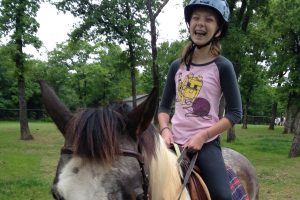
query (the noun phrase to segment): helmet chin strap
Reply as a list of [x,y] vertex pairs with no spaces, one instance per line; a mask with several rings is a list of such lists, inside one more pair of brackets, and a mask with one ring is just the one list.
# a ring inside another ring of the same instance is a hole
[[195,48],[200,49],[209,45],[210,45],[215,38],[215,37],[218,33],[220,30],[219,28],[214,34],[210,40],[204,44],[200,45],[197,45],[192,39],[190,35],[189,39],[192,43],[192,47],[190,49],[188,53],[190,55],[188,63],[186,63],[187,69],[188,72],[190,70],[190,66],[192,61],[193,53],[194,55]]
[[207,46],[211,44],[214,38],[214,35],[209,41],[204,44],[200,45],[198,45],[193,41],[191,37],[189,38],[192,43],[196,48],[197,46],[197,49],[200,49]]

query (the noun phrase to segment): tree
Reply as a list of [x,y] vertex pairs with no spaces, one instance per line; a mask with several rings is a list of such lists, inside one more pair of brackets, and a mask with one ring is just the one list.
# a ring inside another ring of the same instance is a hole
[[35,17],[39,8],[39,0],[2,0],[0,3],[0,34],[3,36],[9,36],[10,38],[9,43],[14,46],[13,59],[16,69],[16,73],[18,85],[19,99],[19,114],[21,134],[21,140],[29,140],[34,138],[30,133],[27,116],[27,109],[25,91],[25,78],[24,74],[25,70],[24,64],[26,61],[26,56],[22,49],[27,45],[32,45],[37,48],[41,47],[41,43],[35,35],[38,29],[39,25],[34,17]]
[[299,113],[300,107],[299,99],[300,97],[300,78],[299,80],[300,72],[299,68],[300,62],[300,27],[299,23],[289,23],[292,21],[300,21],[299,11],[300,3],[299,1],[290,0],[284,1],[274,0],[270,2],[270,15],[266,24],[267,24],[271,34],[269,34],[273,45],[270,49],[270,64],[269,75],[273,83],[277,84],[278,92],[281,96],[285,96],[285,101],[287,106],[286,111],[286,117],[285,132],[294,132],[295,136],[290,150],[289,157],[295,157],[300,155],[300,131],[299,127],[300,117]]
[[289,150],[289,155],[290,159],[292,157],[299,157],[300,155],[300,107],[298,107],[298,109],[296,113],[295,122],[295,127],[296,125],[295,132],[293,140],[290,151]]
[[46,71],[49,72],[45,76],[49,82],[68,106],[72,109],[75,109],[79,107],[86,107],[97,106],[100,104],[106,104],[112,100],[121,99],[130,96],[130,82],[126,81],[130,78],[130,73],[129,68],[123,66],[128,66],[126,58],[126,53],[122,50],[120,46],[111,43],[101,42],[92,45],[87,42],[88,41],[78,40],[76,42],[72,41],[58,45],[53,51],[49,53],[49,63]]
[[[186,42],[187,41],[175,41],[171,43],[167,42],[165,42],[161,43],[157,50],[158,50],[157,59],[157,64],[159,67],[158,76],[159,74],[159,83],[160,81],[159,88],[160,94],[162,94],[164,87],[166,79],[166,76],[168,72],[170,66],[172,62],[176,59],[180,57],[181,50],[184,46]],[[142,76],[142,80],[143,88],[147,91],[151,91],[152,88],[154,84],[153,81],[153,77],[152,68],[147,67],[143,72]]]
[[136,68],[139,64],[140,60],[143,56],[142,53],[148,43],[144,37],[147,30],[146,24],[147,20],[147,16],[144,14],[145,8],[145,4],[143,0],[104,0],[100,1],[78,0],[69,1],[67,0],[62,0],[54,3],[57,7],[59,9],[63,11],[70,11],[73,15],[82,19],[81,24],[72,32],[72,38],[78,38],[82,37],[96,42],[100,40],[114,41],[121,45],[125,45],[127,47],[129,68],[131,73],[131,80],[132,86],[131,86],[134,108],[136,105]]
[[273,83],[278,85],[278,93],[284,97],[287,106],[286,111],[286,121],[284,133],[293,132],[295,129],[295,120],[297,113],[299,90],[299,78],[300,73],[298,67],[300,62],[300,58],[299,54],[300,50],[300,28],[298,24],[293,24],[289,23],[289,20],[300,20],[297,9],[300,5],[300,2],[297,2],[289,0],[283,2],[274,0],[270,2],[270,7],[272,8],[268,22],[271,34],[270,37],[272,40],[273,46],[272,44],[270,63],[269,76]]
[[[146,5],[148,13],[148,15],[150,23],[151,43],[152,59],[152,71],[154,86],[155,87],[159,88],[159,76],[157,60],[157,38],[156,23],[156,19],[160,13],[161,11],[168,2],[170,0],[163,0],[156,2],[152,0],[146,0]],[[156,105],[157,103],[154,120],[155,124],[158,124],[158,120],[157,115],[159,100],[159,96],[157,96]]]
[[[260,1],[253,0],[247,1],[229,0],[228,2],[231,14],[229,25],[229,32],[226,39],[222,41],[223,45],[223,49],[224,55],[230,59],[233,63],[238,80],[241,80],[241,77],[243,77],[243,69],[250,68],[258,68],[258,63],[261,59],[260,56],[261,51],[255,46],[258,42],[253,45],[254,38],[257,39],[256,35],[251,33],[252,28],[255,28],[255,20],[253,19],[254,13],[264,13],[260,10],[265,9],[266,0]],[[235,136],[234,130],[233,128],[228,130],[227,135],[227,141],[234,140]],[[244,107],[248,103],[243,102],[243,111],[248,109]],[[247,92],[254,92],[248,89]],[[249,72],[248,70],[244,70],[244,72]],[[248,88],[254,88],[253,85]],[[259,51],[256,54],[255,51]],[[255,84],[255,81],[251,82]],[[249,39],[251,36],[252,40]],[[245,73],[245,77],[247,76]]]

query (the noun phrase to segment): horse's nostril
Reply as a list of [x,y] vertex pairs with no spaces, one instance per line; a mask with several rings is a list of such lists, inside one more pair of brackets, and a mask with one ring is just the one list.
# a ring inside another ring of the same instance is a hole
[[59,193],[57,189],[57,186],[55,185],[53,185],[51,189],[51,191],[52,195],[55,200],[65,200]]
[[144,200],[144,194],[139,194],[138,196],[137,194],[136,200]]
[[52,186],[51,191],[51,193],[54,199],[57,199],[57,193],[56,186]]

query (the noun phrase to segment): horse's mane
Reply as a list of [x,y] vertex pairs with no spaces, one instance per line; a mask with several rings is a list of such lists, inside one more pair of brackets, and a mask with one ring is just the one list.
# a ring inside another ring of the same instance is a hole
[[[156,156],[151,160],[150,169],[150,179],[151,195],[151,199],[164,199],[169,200],[178,199],[180,193],[182,189],[181,178],[179,172],[179,167],[177,164],[177,156],[172,152],[168,148],[161,137],[159,136],[158,142],[156,144]],[[184,190],[181,195],[181,199],[189,199],[189,196],[186,190]]]
[[72,142],[72,147],[75,155],[87,160],[92,160],[98,162],[102,164],[111,164],[112,162],[120,152],[119,145],[119,140],[120,136],[125,128],[125,124],[124,120],[120,114],[113,110],[106,107],[102,107],[98,108],[91,108],[83,109],[76,113],[74,117],[69,125],[68,131],[73,132],[71,140]]
[[138,139],[135,133],[131,133],[126,130],[129,120],[126,116],[132,108],[125,103],[120,101],[121,102],[114,102],[105,107],[81,109],[74,116],[72,120],[71,120],[67,129],[68,133],[67,135],[72,147],[74,154],[88,161],[95,161],[104,165],[107,164],[111,164],[120,154],[120,141],[125,137],[135,140],[142,147],[142,151],[146,154],[148,158],[155,156],[155,143],[157,139],[157,134],[155,134],[155,129],[153,125],[149,126]]
[[[75,156],[76,155],[88,161],[92,160],[98,162],[102,165],[110,165],[120,154],[120,142],[123,137],[129,137],[139,145],[145,158],[145,163],[148,167],[150,176],[150,181],[151,199],[177,199],[181,189],[181,181],[177,164],[177,157],[167,147],[157,132],[156,128],[152,124],[138,137],[133,137],[132,133],[128,133],[127,126],[128,120],[127,113],[132,109],[125,104],[126,103],[118,102],[105,107],[83,109],[77,112],[71,120],[67,129],[71,134],[66,134],[73,136],[70,139]],[[185,194],[184,192],[181,199],[185,199]]]

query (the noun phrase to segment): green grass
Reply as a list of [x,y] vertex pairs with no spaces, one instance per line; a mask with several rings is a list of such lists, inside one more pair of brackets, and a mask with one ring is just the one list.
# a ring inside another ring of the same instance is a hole
[[226,143],[226,133],[222,137],[222,145],[238,151],[247,157],[252,162],[256,169],[258,175],[260,188],[260,199],[265,200],[285,200],[289,199],[293,200],[300,199],[300,175],[299,171],[300,167],[300,158],[288,158],[288,154],[292,143],[293,135],[291,134],[282,134],[283,130],[283,127],[275,127],[275,130],[268,130],[268,126],[253,125],[249,125],[247,129],[243,129],[239,126],[236,127],[237,140],[233,143]]
[[13,122],[0,122],[0,200],[48,200],[52,199],[50,192],[51,183],[54,177],[60,149],[63,143],[63,138],[59,133],[56,127],[52,123],[38,122],[31,123],[29,124],[31,132],[34,137],[34,140],[28,141],[24,141],[20,140],[19,127],[19,123]]
[[[50,190],[55,173],[61,147],[63,144],[63,138],[56,128],[52,123],[42,122],[32,122],[29,124],[31,132],[34,137],[33,141],[24,141],[20,140],[19,127],[19,122],[0,122],[0,200],[48,200],[52,199]],[[300,158],[287,158],[293,137],[293,135],[282,135],[282,127],[276,127],[274,131],[270,131],[267,126],[259,126],[249,125],[246,130],[237,125],[236,130],[237,138],[234,143],[226,143],[226,135],[224,134],[222,138],[222,145],[226,146],[238,151],[247,157],[254,165],[257,171],[260,187],[260,200],[281,200],[292,199],[290,200],[300,199]]]

